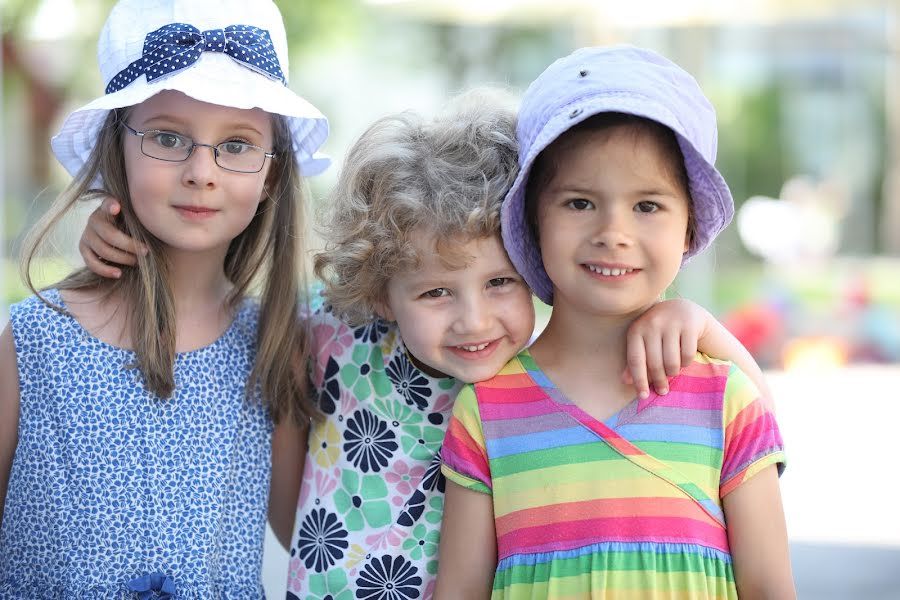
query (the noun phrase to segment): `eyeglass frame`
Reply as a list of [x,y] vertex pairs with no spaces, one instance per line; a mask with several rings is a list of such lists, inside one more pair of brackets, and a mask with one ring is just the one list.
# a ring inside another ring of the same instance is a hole
[[[199,147],[207,147],[213,150],[214,160],[215,164],[220,168],[230,172],[246,174],[260,173],[265,165],[265,158],[274,159],[277,153],[273,152],[267,152],[261,147],[251,144],[243,142],[238,142],[243,144],[263,151],[264,158],[259,168],[255,171],[241,171],[227,168],[221,165],[218,161],[220,152],[218,147],[222,145],[235,142],[222,142],[216,145],[198,143],[192,138],[176,132],[155,129],[142,131],[137,130],[128,125],[124,120],[117,121],[122,125],[133,135],[139,137],[141,142],[140,149],[143,155],[156,160],[176,163],[185,162],[192,156],[194,148]],[[143,148],[143,142],[145,138],[145,134],[150,132],[165,133],[171,133],[187,139],[191,140],[191,145],[185,158],[178,160],[174,160],[161,158],[147,154]]]

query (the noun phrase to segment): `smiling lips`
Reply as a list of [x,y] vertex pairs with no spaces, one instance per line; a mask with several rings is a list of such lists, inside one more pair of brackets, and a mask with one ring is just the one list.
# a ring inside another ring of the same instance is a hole
[[589,271],[604,278],[620,278],[639,272],[640,269],[622,266],[604,266],[589,264],[585,264],[584,267]]
[[491,355],[499,345],[499,339],[472,344],[467,344],[455,346],[448,346],[449,350],[458,356],[467,359],[480,359]]

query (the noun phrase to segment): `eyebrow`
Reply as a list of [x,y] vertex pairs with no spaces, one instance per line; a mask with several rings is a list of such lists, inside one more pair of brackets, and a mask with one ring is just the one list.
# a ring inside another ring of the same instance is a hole
[[[568,185],[566,186],[552,187],[548,190],[552,193],[572,193],[592,197],[597,195],[596,190]],[[660,188],[641,188],[630,193],[635,196],[663,196],[670,197],[674,195],[673,191]]]
[[[175,127],[180,127],[187,128],[189,121],[174,115],[166,114],[158,114],[144,120],[142,126],[145,127],[158,121],[164,123],[153,125],[157,127],[161,127],[165,124],[169,124]],[[261,137],[264,137],[263,133],[253,126],[245,122],[228,123],[223,129],[230,132],[248,132],[253,133]]]

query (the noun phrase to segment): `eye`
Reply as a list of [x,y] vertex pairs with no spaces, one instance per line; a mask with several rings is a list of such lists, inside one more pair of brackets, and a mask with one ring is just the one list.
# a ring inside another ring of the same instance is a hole
[[433,298],[438,298],[450,295],[449,294],[449,290],[446,288],[434,288],[436,289],[429,290],[422,294],[422,297]]
[[638,202],[635,206],[635,211],[643,213],[651,213],[655,212],[660,209],[660,205],[657,202],[644,200],[644,201]]
[[225,142],[219,145],[220,152],[232,155],[240,155],[249,152],[255,148],[254,146],[248,143],[239,141],[228,141],[230,142]]
[[179,149],[187,147],[191,145],[192,141],[186,137],[174,132],[164,131],[152,131],[145,133],[144,137],[149,140],[154,144],[163,148],[170,149]]
[[501,287],[513,283],[515,279],[508,277],[497,277],[489,280],[488,283],[489,287]]
[[578,198],[567,201],[567,206],[573,209],[578,211],[589,210],[593,208],[594,206],[592,202],[588,200],[581,198]]

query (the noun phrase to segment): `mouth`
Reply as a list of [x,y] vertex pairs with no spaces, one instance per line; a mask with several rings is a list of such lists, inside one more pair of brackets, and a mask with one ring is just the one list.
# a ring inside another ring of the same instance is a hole
[[214,215],[218,212],[217,210],[205,207],[184,205],[175,205],[174,208],[182,217],[193,220],[203,219],[208,218]]
[[640,271],[639,269],[621,266],[613,267],[587,264],[582,265],[591,272],[606,278],[615,278],[624,277]]
[[452,346],[447,347],[452,353],[462,358],[471,360],[474,359],[481,359],[491,355],[499,345],[500,339]]

